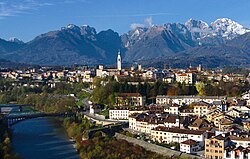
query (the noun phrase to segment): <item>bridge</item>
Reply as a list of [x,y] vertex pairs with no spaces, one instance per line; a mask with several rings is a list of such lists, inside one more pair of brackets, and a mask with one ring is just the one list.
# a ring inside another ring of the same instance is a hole
[[62,117],[60,118],[74,117],[75,121],[77,118],[77,114],[72,112],[53,113],[47,113],[35,112],[33,113],[12,113],[4,117],[3,120],[7,121],[8,122],[8,126],[11,126],[17,123],[17,122],[29,119],[43,117]]
[[3,114],[7,114],[11,112],[16,111],[22,112],[25,106],[26,107],[30,107],[33,105],[29,104],[0,104],[0,114],[3,113]]
[[86,118],[94,122],[98,125],[107,126],[117,124],[125,124],[127,123],[128,125],[128,121],[114,120],[109,119],[105,119],[101,118],[98,114],[94,114],[86,113],[87,112],[83,113],[84,118]]

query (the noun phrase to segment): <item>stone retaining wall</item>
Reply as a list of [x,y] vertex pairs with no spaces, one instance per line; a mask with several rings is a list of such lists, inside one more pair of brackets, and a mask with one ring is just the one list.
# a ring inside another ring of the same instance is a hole
[[158,153],[159,154],[166,156],[172,156],[177,157],[179,156],[184,159],[198,159],[201,157],[197,156],[188,154],[177,151],[167,148],[150,143],[130,137],[117,133],[116,132],[115,137],[118,139],[122,139],[134,144],[136,144],[146,149],[147,150]]

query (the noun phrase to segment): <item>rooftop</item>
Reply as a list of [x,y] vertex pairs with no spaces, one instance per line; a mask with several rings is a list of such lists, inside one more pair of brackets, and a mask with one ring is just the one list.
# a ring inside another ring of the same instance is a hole
[[169,132],[183,134],[188,134],[201,135],[205,132],[207,131],[194,130],[184,129],[176,128],[172,128],[162,127],[160,126],[155,128],[152,130],[159,131]]
[[190,145],[198,145],[198,144],[195,140],[189,139],[188,140],[181,142],[181,144]]

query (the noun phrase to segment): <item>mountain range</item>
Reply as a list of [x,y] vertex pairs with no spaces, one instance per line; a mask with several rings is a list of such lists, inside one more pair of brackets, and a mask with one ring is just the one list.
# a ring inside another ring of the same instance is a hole
[[92,27],[86,25],[82,26],[78,26],[71,24],[58,30],[49,32],[38,36],[31,41],[25,43],[15,38],[8,41],[0,38],[0,51],[1,59],[17,62],[30,64],[47,65],[96,64],[112,64],[116,63],[117,51],[121,49],[123,61],[130,63],[135,62],[153,66],[162,66],[165,64],[177,67],[185,67],[191,64],[196,65],[201,64],[210,67],[237,66],[250,66],[250,29],[247,28],[227,18],[220,18],[208,25],[205,21],[190,19],[185,24],[177,23],[168,23],[160,26],[142,27],[138,27],[122,35],[110,29],[98,32]]

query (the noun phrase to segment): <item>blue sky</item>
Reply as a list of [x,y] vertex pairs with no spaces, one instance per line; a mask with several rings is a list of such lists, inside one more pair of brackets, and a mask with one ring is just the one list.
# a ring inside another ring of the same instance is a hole
[[223,17],[229,18],[245,26],[250,28],[250,1],[248,0],[0,0],[0,38],[7,39],[11,37],[16,37],[25,41],[31,40],[39,34],[58,29],[69,24],[83,25],[87,24],[94,27],[99,31],[111,28],[121,34],[127,32],[131,27],[139,25],[159,25],[171,22],[178,22],[183,23],[191,18],[205,21],[205,22],[209,23]]

